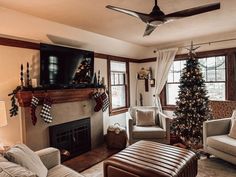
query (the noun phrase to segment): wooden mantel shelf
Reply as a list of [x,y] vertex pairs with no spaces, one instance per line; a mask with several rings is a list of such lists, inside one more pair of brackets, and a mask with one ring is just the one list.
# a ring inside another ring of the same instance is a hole
[[53,100],[53,104],[60,103],[72,102],[88,100],[89,99],[91,99],[91,95],[96,88],[82,88],[78,89],[69,89],[51,90],[46,91],[42,90],[38,91],[31,92],[33,91],[19,91],[16,95],[17,98],[20,106],[22,107],[26,107],[30,106],[31,100],[33,95],[39,99],[40,100],[39,104],[42,104],[44,97],[48,95]]

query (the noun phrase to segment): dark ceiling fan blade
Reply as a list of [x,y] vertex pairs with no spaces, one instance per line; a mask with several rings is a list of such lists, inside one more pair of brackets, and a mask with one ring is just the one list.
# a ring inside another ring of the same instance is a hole
[[150,14],[146,14],[134,11],[127,9],[122,8],[109,5],[107,5],[106,8],[113,10],[129,15],[140,19],[144,22],[146,23],[147,22],[151,20],[152,18],[148,15]]
[[220,3],[212,3],[214,4],[210,4],[202,6],[197,7],[184,10],[180,11],[165,15],[165,19],[171,19],[187,17],[203,13],[205,13],[210,11],[214,11],[215,10],[220,9]]
[[152,26],[147,24],[145,31],[143,36],[147,36],[151,34],[156,28],[158,26]]

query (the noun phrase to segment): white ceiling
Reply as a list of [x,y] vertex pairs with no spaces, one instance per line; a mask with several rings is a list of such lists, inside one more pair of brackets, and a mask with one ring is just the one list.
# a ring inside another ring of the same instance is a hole
[[219,10],[179,20],[163,25],[157,29],[148,37],[143,37],[143,33],[145,28],[145,24],[133,17],[113,11],[105,8],[106,5],[112,5],[139,11],[145,13],[149,13],[153,6],[154,0],[75,0],[31,0],[33,1],[25,0],[0,0],[0,6],[16,10],[22,12],[45,19],[57,22],[107,36],[125,41],[144,46],[156,46],[165,45],[171,42],[176,42],[211,35],[223,34],[236,31],[236,0],[158,0],[159,6],[166,14],[177,11],[216,2],[221,2],[221,9]]

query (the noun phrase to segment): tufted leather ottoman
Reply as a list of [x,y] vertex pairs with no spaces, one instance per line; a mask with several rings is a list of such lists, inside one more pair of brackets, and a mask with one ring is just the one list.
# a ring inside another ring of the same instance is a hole
[[147,141],[139,141],[111,157],[104,162],[104,177],[197,177],[197,160],[196,155],[192,152],[188,150],[168,145]]

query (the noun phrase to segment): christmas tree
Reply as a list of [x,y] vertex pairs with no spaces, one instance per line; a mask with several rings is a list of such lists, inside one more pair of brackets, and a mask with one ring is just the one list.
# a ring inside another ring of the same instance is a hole
[[198,145],[202,143],[202,138],[203,122],[207,120],[211,119],[211,114],[210,110],[208,106],[208,98],[204,80],[201,72],[198,60],[194,59],[196,54],[194,52],[197,48],[194,49],[192,44],[189,50],[189,57],[184,68],[180,79],[180,83],[178,97],[176,104],[177,104],[176,110],[174,112],[176,117],[173,121],[171,128],[172,132],[173,133],[182,140],[185,145],[189,148],[193,149],[197,147]]

